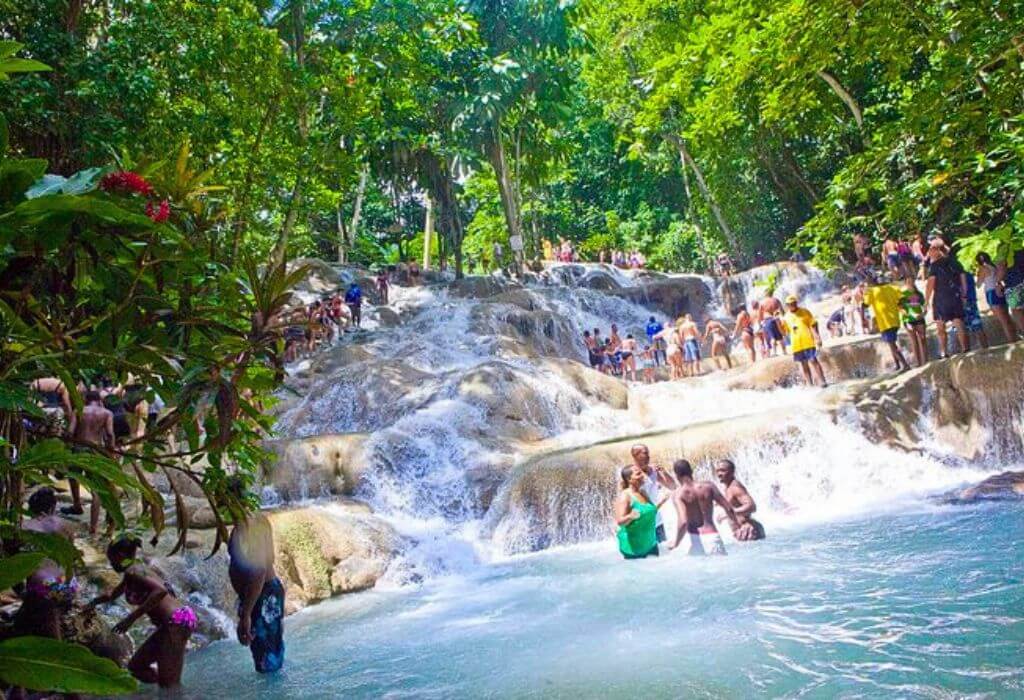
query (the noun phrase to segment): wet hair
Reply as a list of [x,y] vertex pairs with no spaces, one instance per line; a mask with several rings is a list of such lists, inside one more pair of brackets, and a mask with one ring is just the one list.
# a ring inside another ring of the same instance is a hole
[[124,535],[112,541],[108,545],[106,549],[106,554],[109,560],[129,558],[134,558],[138,549],[142,547],[142,541],[137,537]]
[[86,392],[85,397],[86,402],[97,402],[102,400],[102,398],[99,391],[93,389]]
[[50,487],[41,487],[31,494],[28,500],[28,507],[30,512],[34,515],[44,515],[49,514],[55,511],[57,503],[56,492]]
[[717,461],[716,466],[723,466],[727,468],[732,472],[735,473],[735,465],[733,461],[728,459],[721,459]]
[[991,257],[987,252],[982,251],[977,254],[975,259],[977,263],[988,265],[994,265]]
[[590,331],[588,330],[584,330],[583,333],[583,337],[590,337]]
[[621,488],[625,489],[629,487],[629,483],[632,475],[633,469],[636,467],[633,465],[626,465],[620,470]]
[[674,462],[673,466],[673,470],[677,478],[681,479],[686,478],[692,478],[693,474],[692,466],[688,460],[684,459],[679,459]]
[[633,335],[631,334],[627,334],[627,339],[633,339]]
[[656,320],[654,316],[651,316],[649,320],[650,323],[652,323],[656,322]]

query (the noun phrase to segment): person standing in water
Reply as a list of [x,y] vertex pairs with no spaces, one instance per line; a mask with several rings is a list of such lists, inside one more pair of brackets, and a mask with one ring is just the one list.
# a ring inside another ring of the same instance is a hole
[[683,341],[684,374],[693,377],[699,376],[702,372],[701,363],[700,332],[691,314],[685,314],[678,326],[678,331]]
[[[88,452],[91,448],[101,453],[114,446],[116,439],[114,429],[114,414],[104,406],[100,393],[95,390],[90,390],[85,395],[86,404],[76,422],[73,437],[75,444],[72,449],[79,452]],[[63,511],[70,514],[81,514],[85,511],[82,506],[80,484],[75,478],[69,478],[69,484],[73,501],[72,506]],[[90,534],[97,534],[100,510],[99,496],[93,492],[90,506],[89,529]]]
[[389,279],[387,269],[382,267],[378,271],[375,281],[379,298],[380,298],[380,303],[385,306],[389,304]]
[[888,347],[895,364],[895,372],[902,372],[910,369],[910,365],[897,343],[900,323],[900,310],[901,290],[894,285],[888,284],[878,284],[872,278],[872,285],[868,286],[866,282],[862,282],[860,286],[866,303],[870,306],[879,332],[882,340]]
[[663,339],[657,337],[664,329],[663,325],[657,321],[655,317],[651,315],[645,329],[648,340],[648,344],[652,346],[654,351],[654,359],[656,364],[660,364],[659,357],[659,352],[661,355],[661,360],[667,361],[665,357],[665,343]]
[[[632,466],[636,466],[645,476],[642,488],[648,499],[651,503],[658,503],[664,500],[661,493],[662,489],[672,490],[676,485],[674,481],[662,467],[650,464],[650,454],[649,449],[645,444],[639,443],[633,446],[630,452],[633,462]],[[656,519],[656,534],[659,542],[666,541],[667,538],[660,511]]]
[[740,338],[743,345],[746,349],[750,356],[751,365],[756,362],[755,339],[755,333],[750,313],[744,307],[740,307],[736,317],[736,322],[733,339]]
[[822,387],[827,386],[823,370],[817,355],[821,342],[816,320],[809,310],[799,307],[797,296],[791,295],[786,299],[788,311],[784,317],[784,321],[788,327],[791,340],[791,349],[794,361],[800,364],[807,386],[813,386],[812,366],[819,379]]
[[678,517],[678,526],[673,542],[668,548],[673,549],[682,546],[684,551],[691,555],[715,554],[720,555],[727,554],[724,545],[715,525],[714,514],[714,507],[716,503],[724,510],[734,532],[738,530],[739,524],[732,507],[713,483],[705,481],[694,482],[692,467],[687,460],[681,459],[674,462],[673,469],[679,486],[671,493]]
[[636,367],[637,343],[632,334],[627,334],[626,339],[622,341],[620,353],[622,362],[622,377],[624,381],[628,372],[632,381],[636,383]]
[[617,538],[620,552],[625,559],[640,559],[659,555],[657,528],[658,510],[667,499],[667,495],[656,503],[650,500],[644,486],[647,477],[641,468],[635,465],[627,465],[620,470],[620,482],[621,490],[614,503],[614,515],[617,528]]
[[924,295],[918,290],[914,276],[906,276],[900,299],[900,312],[901,320],[907,332],[918,368],[922,366],[927,360],[926,313]]
[[[715,468],[716,477],[725,489],[724,496],[732,507],[740,527],[734,531],[737,540],[742,541],[760,540],[765,538],[765,531],[761,523],[751,517],[756,510],[756,504],[746,488],[735,476],[735,465],[731,460],[723,459],[717,462]],[[719,515],[719,521],[725,518]]]
[[155,629],[136,651],[128,665],[128,670],[142,683],[157,684],[162,688],[173,688],[179,686],[188,642],[197,625],[197,618],[193,609],[176,598],[163,581],[148,570],[137,556],[142,544],[140,539],[125,536],[111,542],[107,548],[107,557],[113,569],[122,575],[122,581],[109,593],[98,596],[90,603],[90,607],[112,602],[123,595],[128,603],[136,607],[122,620],[113,627],[114,633],[125,634],[142,616],[148,616]]
[[[728,351],[727,330],[718,320],[709,320],[705,327],[704,342],[711,338],[711,355],[720,369],[732,369],[731,359]],[[725,360],[725,367],[722,367],[721,360]]]
[[[274,569],[274,544],[271,524],[263,513],[257,511],[248,515],[238,515],[228,542],[229,576],[232,586],[239,598],[237,636],[239,643],[250,648],[256,671],[260,673],[272,673],[281,669],[284,659],[283,622],[285,594],[284,588]],[[247,496],[242,479],[233,476],[228,487],[239,502]]]

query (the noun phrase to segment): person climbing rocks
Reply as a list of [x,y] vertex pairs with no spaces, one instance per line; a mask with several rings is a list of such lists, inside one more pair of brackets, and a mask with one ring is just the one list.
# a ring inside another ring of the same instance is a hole
[[134,609],[112,628],[115,633],[124,634],[143,616],[147,616],[155,628],[148,638],[139,646],[128,664],[128,669],[140,682],[157,685],[165,689],[179,686],[188,642],[197,626],[197,618],[193,609],[179,600],[169,589],[167,585],[140,560],[138,552],[142,545],[139,538],[123,536],[109,543],[106,556],[112,568],[122,575],[122,580],[111,592],[98,596],[89,604],[90,608],[109,603],[123,596]]
[[678,331],[683,343],[684,374],[693,377],[699,376],[702,372],[701,361],[700,331],[691,314],[685,314],[678,325]]
[[757,359],[755,347],[755,331],[753,327],[753,322],[750,314],[744,306],[740,306],[736,314],[736,322],[733,337],[734,341],[738,337],[750,356],[751,365],[755,363]]
[[789,330],[792,354],[795,362],[800,364],[807,386],[813,386],[812,368],[817,375],[822,387],[828,386],[818,356],[818,349],[822,343],[818,330],[817,323],[813,315],[805,308],[800,307],[796,295],[789,295],[786,300],[787,311],[783,319]]
[[[85,395],[85,405],[75,421],[75,428],[72,438],[74,442],[73,451],[89,453],[95,451],[102,452],[114,447],[116,439],[114,428],[114,413],[104,406],[100,391],[90,390]],[[71,507],[63,509],[64,513],[78,515],[84,513],[81,497],[81,487],[77,479],[68,478],[73,502]],[[101,506],[98,494],[92,492],[89,520],[89,534],[97,534]]]
[[656,338],[662,331],[664,327],[654,316],[650,316],[645,330],[648,340],[648,344],[652,346],[654,350],[654,357],[656,364],[660,365],[659,356],[661,361],[667,361],[665,358],[665,344],[664,340],[660,338]]
[[[711,340],[711,347],[710,354],[720,369],[732,369],[732,364],[728,349],[727,331],[724,325],[720,322],[716,320],[709,320],[705,328],[704,341]],[[725,368],[721,365],[724,358]]]
[[888,347],[895,364],[895,371],[900,372],[910,370],[910,365],[900,348],[897,341],[900,322],[900,309],[901,291],[896,285],[881,283],[875,278],[870,286],[865,282],[861,282],[861,288],[866,303],[870,306],[882,340]]
[[672,498],[677,514],[677,529],[672,542],[668,547],[673,550],[680,548],[689,555],[725,555],[726,551],[714,520],[714,507],[717,503],[725,512],[734,533],[739,529],[739,523],[732,507],[713,483],[707,481],[695,482],[691,464],[683,458],[673,463],[673,471],[678,485],[672,493]]
[[933,237],[928,252],[928,269],[925,293],[926,307],[931,310],[939,343],[940,357],[948,357],[948,343],[947,324],[951,324],[955,330],[957,345],[960,353],[966,353],[969,349],[969,339],[965,322],[965,314],[964,301],[966,297],[967,278],[964,270],[941,238]]
[[345,295],[345,302],[348,306],[350,310],[354,327],[361,327],[361,308],[363,297],[361,289],[357,282],[352,282],[349,287]]
[[[736,468],[734,462],[728,459],[720,459],[715,466],[715,475],[724,488],[724,496],[733,509],[740,527],[733,532],[737,540],[742,541],[762,540],[766,537],[763,525],[752,517],[757,508],[754,500],[747,489],[735,476]],[[719,521],[727,518],[724,514],[717,517]]]
[[927,361],[928,351],[927,347],[925,298],[918,288],[914,276],[909,275],[905,278],[900,298],[900,315],[901,321],[907,331],[917,366],[921,367]]
[[382,267],[378,271],[375,282],[381,305],[389,305],[389,277],[386,269]]
[[[232,586],[238,596],[238,609],[237,639],[241,645],[249,647],[256,671],[260,673],[272,673],[281,669],[284,659],[283,623],[285,594],[283,585],[275,571],[273,531],[268,518],[259,511],[248,514],[239,511],[235,516],[235,523],[228,542],[229,576]],[[236,501],[241,502],[248,497],[243,480],[237,476],[229,478],[228,489]]]

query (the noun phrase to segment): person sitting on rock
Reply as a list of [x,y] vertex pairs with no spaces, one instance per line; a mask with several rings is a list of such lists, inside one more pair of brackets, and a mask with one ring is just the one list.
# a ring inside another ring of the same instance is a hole
[[[21,594],[22,604],[14,618],[14,629],[16,637],[27,635],[62,639],[61,619],[71,607],[79,586],[75,578],[66,581],[64,569],[51,559],[44,559],[39,566],[26,580]],[[29,498],[28,507],[31,518],[23,522],[22,529],[28,533],[59,536],[73,543],[74,535],[70,524],[56,514],[57,500],[54,490],[49,487],[39,487]]]
[[[756,510],[756,503],[746,488],[735,476],[735,465],[730,459],[722,459],[717,462],[715,468],[716,476],[725,489],[724,496],[732,507],[739,526],[733,533],[738,541],[760,540],[765,538],[765,530],[760,522],[751,517]],[[723,514],[719,518],[719,522],[727,517]]]
[[[237,636],[239,643],[250,648],[256,671],[260,673],[276,672],[282,667],[284,659],[283,624],[285,593],[283,585],[275,573],[273,532],[269,521],[263,513],[257,511],[248,515],[238,514],[228,542],[229,576],[232,586],[239,598]],[[234,475],[229,481],[228,490],[239,503],[248,497],[242,479]]]
[[147,615],[156,628],[137,650],[129,662],[128,669],[140,682],[157,685],[163,688],[179,687],[188,642],[198,623],[194,610],[177,599],[162,580],[151,573],[137,556],[142,544],[141,539],[124,536],[107,545],[107,558],[114,570],[123,575],[122,580],[112,592],[98,596],[89,604],[90,608],[116,600],[123,595],[128,603],[136,607],[112,629],[115,633],[124,634],[142,616]]

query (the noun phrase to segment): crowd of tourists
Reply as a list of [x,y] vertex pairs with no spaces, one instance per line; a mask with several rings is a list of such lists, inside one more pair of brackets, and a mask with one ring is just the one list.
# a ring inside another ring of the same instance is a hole
[[[649,448],[642,443],[631,448],[632,462],[622,467],[618,472],[619,492],[614,500],[613,515],[619,550],[625,559],[640,559],[660,555],[663,546],[667,550],[679,550],[689,555],[723,555],[727,552],[717,526],[726,521],[737,542],[765,539],[765,529],[753,516],[758,506],[747,489],[736,477],[736,466],[731,460],[721,459],[715,463],[713,471],[722,489],[711,481],[695,479],[693,466],[685,459],[676,459],[670,472],[660,465],[652,464]],[[661,510],[670,501],[675,510],[677,525],[673,532],[667,534]],[[722,510],[716,519],[715,505]]]
[[[1024,338],[1024,250],[1017,251],[1010,260],[995,261],[986,252],[977,253],[973,272],[963,268],[951,246],[938,234],[923,241],[903,244],[888,239],[881,245],[886,266],[878,266],[858,236],[858,264],[853,271],[855,282],[841,288],[840,305],[828,314],[823,324],[830,338],[877,334],[892,358],[894,371],[911,369],[910,356],[918,368],[931,359],[926,330],[930,318],[938,342],[938,357],[945,358],[953,351],[964,353],[973,347],[987,347],[991,341],[983,323],[979,303],[979,289],[1006,342]],[[615,323],[607,335],[598,328],[582,332],[591,368],[632,381],[654,382],[659,378],[658,367],[666,365],[670,381],[703,374],[705,350],[718,369],[733,368],[732,351],[745,354],[751,364],[773,356],[790,355],[799,366],[807,385],[827,385],[820,357],[824,341],[818,318],[792,293],[781,300],[769,292],[733,310],[734,320],[731,330],[718,319],[709,319],[701,329],[691,314],[685,314],[666,326],[651,316],[644,340],[627,333],[623,338]]]
[[[62,640],[67,629],[75,629],[70,619],[74,616],[87,617],[123,598],[131,610],[111,628],[112,633],[123,636],[141,619],[146,618],[152,627],[146,639],[134,651],[125,666],[138,681],[170,689],[180,684],[188,643],[199,623],[195,610],[165,579],[162,573],[144,557],[142,539],[128,535],[113,537],[107,535],[106,555],[109,566],[121,578],[113,588],[85,601],[85,586],[75,576],[67,577],[63,567],[46,558],[14,589],[20,601],[11,621],[10,637],[33,636]],[[237,640],[250,649],[256,672],[269,673],[281,669],[284,659],[283,623],[284,611],[284,589],[274,570],[274,548],[271,528],[267,517],[258,512],[236,520],[230,533],[228,577],[238,597]],[[27,499],[28,518],[22,522],[22,531],[60,537],[73,545],[77,531],[67,509],[58,510],[58,494],[50,485],[36,488]],[[117,664],[126,662],[117,646],[109,646],[106,655]],[[240,499],[245,496],[241,480],[233,478],[229,486]],[[6,695],[10,699],[30,697],[17,687]]]

